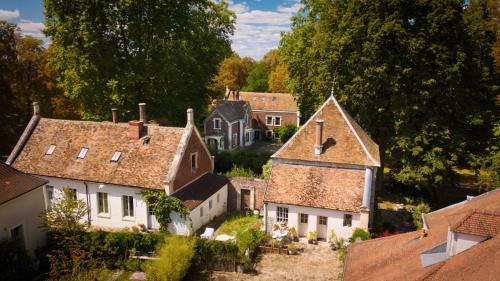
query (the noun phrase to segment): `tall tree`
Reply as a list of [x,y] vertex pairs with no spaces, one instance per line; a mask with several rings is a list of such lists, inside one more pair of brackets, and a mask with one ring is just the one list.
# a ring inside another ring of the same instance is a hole
[[232,90],[241,90],[245,83],[249,72],[251,68],[254,63],[253,59],[247,57],[241,58],[236,55],[234,55],[223,60],[219,67],[217,75],[213,79],[210,88],[221,96],[225,91],[227,87]]
[[285,93],[290,92],[290,91],[287,84],[288,74],[288,70],[285,64],[281,63],[279,63],[271,72],[269,75],[268,85],[268,89],[270,92],[279,93]]
[[479,149],[491,135],[490,131],[494,107],[495,76],[490,50],[495,38],[495,33],[488,24],[486,0],[469,1],[469,6],[458,0],[427,0],[419,1],[397,0],[369,1],[362,0],[336,1],[319,0],[315,1],[304,1],[305,7],[301,14],[294,18],[292,31],[283,37],[280,45],[282,57],[288,67],[291,87],[297,96],[301,112],[308,117],[329,94],[334,78],[337,84],[334,94],[379,144],[383,163],[387,162],[395,179],[403,183],[435,191],[435,186],[453,184],[452,166],[464,163],[471,154]]
[[268,92],[268,82],[270,71],[269,66],[264,62],[258,62],[253,65],[250,71],[246,80],[245,86],[243,88],[244,91]]
[[139,0],[135,1],[121,0],[72,1],[67,0],[45,0],[46,29],[45,33],[51,37],[55,55],[51,61],[58,75],[58,81],[67,95],[82,105],[84,118],[97,120],[110,118],[110,108],[117,105],[126,117],[136,117],[136,103],[141,102],[149,103],[148,114],[153,118],[167,118],[171,123],[180,124],[184,122],[186,108],[193,107],[196,112],[204,112],[209,99],[208,83],[217,70],[219,63],[230,54],[230,36],[233,32],[234,14],[228,10],[228,4],[222,0],[219,4],[209,0]]

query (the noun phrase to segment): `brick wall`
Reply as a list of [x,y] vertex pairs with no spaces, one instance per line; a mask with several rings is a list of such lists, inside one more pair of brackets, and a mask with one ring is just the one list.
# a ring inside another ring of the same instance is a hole
[[249,178],[236,177],[234,178],[229,178],[230,182],[228,188],[228,211],[232,211],[239,210],[239,201],[241,197],[239,195],[241,189],[247,189],[251,190],[251,196],[253,200],[253,209],[263,209],[263,202],[266,185],[266,181],[261,179]]
[[[228,135],[228,125],[226,121],[220,116],[218,112],[215,112],[214,114],[205,120],[204,127],[205,136],[214,135],[216,135],[222,133],[224,134],[223,140],[224,138],[224,149],[228,149],[229,148]],[[214,129],[214,125],[213,121],[216,117],[221,119],[221,129]]]
[[[259,128],[254,128],[263,130],[263,134],[265,135],[265,131],[268,130],[272,130],[277,127],[281,127],[286,125],[287,124],[293,124],[297,126],[298,126],[297,121],[297,114],[295,113],[272,112],[271,111],[263,112],[260,112],[262,111],[257,112],[254,111],[253,114],[254,119],[256,119],[258,123]],[[266,116],[280,116],[282,120],[281,121],[281,126],[267,125],[266,124]]]

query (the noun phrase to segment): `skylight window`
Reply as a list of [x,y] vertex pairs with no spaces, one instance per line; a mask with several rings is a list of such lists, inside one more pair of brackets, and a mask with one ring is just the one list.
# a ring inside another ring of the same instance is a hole
[[45,154],[48,155],[52,155],[56,147],[56,145],[52,144],[51,144]]
[[114,162],[118,162],[119,159],[122,153],[121,151],[117,150],[116,150],[112,157],[111,161]]
[[85,158],[86,155],[88,151],[88,148],[82,147],[77,157],[77,159],[81,159]]

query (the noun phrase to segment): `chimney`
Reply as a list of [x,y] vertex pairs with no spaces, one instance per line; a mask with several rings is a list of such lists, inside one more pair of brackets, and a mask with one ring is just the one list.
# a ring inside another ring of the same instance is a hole
[[33,102],[33,115],[36,116],[40,116],[40,112],[39,103],[37,102]]
[[239,90],[237,90],[236,93],[236,100],[239,101],[240,99]]
[[129,138],[132,140],[137,140],[141,138],[142,137],[143,129],[143,123],[144,122],[135,120],[133,121],[129,121]]
[[112,108],[112,122],[114,123],[118,123],[118,109],[116,108]]
[[187,111],[187,125],[194,125],[193,109],[192,108],[188,108]]
[[315,155],[319,155],[322,153],[323,147],[323,128],[324,120],[316,120],[316,142],[314,146]]
[[142,121],[144,125],[147,124],[146,115],[146,103],[139,103],[139,111],[140,117],[139,121]]

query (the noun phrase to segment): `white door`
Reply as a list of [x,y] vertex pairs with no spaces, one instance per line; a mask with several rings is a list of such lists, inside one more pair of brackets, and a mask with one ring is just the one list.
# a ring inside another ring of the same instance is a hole
[[152,209],[148,208],[148,229],[159,229],[160,227],[160,226],[156,218]]
[[318,216],[317,233],[317,238],[319,239],[326,240],[327,238],[327,224],[328,218],[324,216]]
[[308,231],[308,218],[309,220],[308,214],[306,214],[300,213],[298,235],[301,237],[307,237]]

